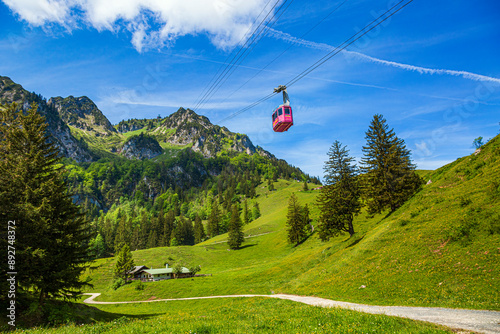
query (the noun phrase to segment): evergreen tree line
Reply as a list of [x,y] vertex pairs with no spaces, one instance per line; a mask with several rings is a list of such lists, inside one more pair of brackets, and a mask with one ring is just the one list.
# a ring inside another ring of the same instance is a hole
[[[299,169],[285,164],[280,160],[272,159],[255,154],[251,156],[243,153],[237,154],[222,154],[215,158],[206,159],[191,150],[187,149],[179,152],[175,158],[162,162],[130,160],[117,158],[109,158],[90,163],[77,163],[69,159],[63,160],[69,171],[67,178],[71,192],[75,193],[75,198],[87,214],[89,219],[94,219],[100,215],[100,209],[104,212],[126,200],[136,200],[139,205],[158,214],[165,196],[169,196],[174,191],[178,197],[178,207],[172,207],[178,217],[183,208],[189,210],[182,213],[194,220],[194,212],[199,212],[196,204],[210,191],[216,196],[226,211],[240,197],[255,198],[255,188],[261,183],[262,178],[270,180],[297,178],[315,179],[303,174]],[[200,212],[201,219],[206,219],[206,212]],[[165,212],[171,208],[164,208]]]
[[365,134],[366,144],[362,149],[363,155],[360,162],[360,168],[355,163],[354,158],[349,156],[349,151],[339,141],[335,141],[328,152],[329,159],[325,164],[325,185],[321,190],[317,200],[320,211],[318,229],[320,238],[325,241],[341,233],[346,232],[351,236],[355,233],[353,222],[354,218],[364,205],[369,215],[379,214],[387,210],[391,213],[401,206],[419,190],[423,184],[423,179],[415,173],[416,166],[411,161],[411,152],[406,146],[404,140],[397,137],[393,129],[389,129],[387,122],[382,115],[376,114],[373,118],[368,130]]
[[[320,210],[319,220],[317,228],[321,240],[325,241],[342,233],[347,233],[351,236],[355,234],[353,222],[354,218],[365,205],[368,215],[379,214],[387,210],[391,213],[400,207],[420,189],[424,182],[415,172],[416,167],[411,161],[411,152],[406,146],[404,140],[397,137],[393,129],[389,129],[387,122],[382,115],[376,114],[373,118],[365,135],[366,145],[362,147],[363,156],[359,167],[355,164],[355,159],[349,155],[349,150],[337,140],[333,144],[328,153],[329,158],[324,167],[325,175],[325,184],[321,189],[316,203]],[[305,219],[306,215],[297,200],[293,193],[289,200],[287,223],[288,239],[290,243],[297,245],[305,240],[308,235]]]
[[[133,250],[167,246],[193,245],[220,234],[230,232],[232,223],[237,217],[242,226],[260,217],[260,210],[257,202],[249,203],[250,199],[244,198],[239,198],[226,209],[223,204],[219,204],[218,196],[213,197],[210,191],[200,212],[209,212],[206,216],[206,228],[199,214],[186,215],[186,210],[178,209],[183,206],[175,203],[179,202],[176,192],[163,201],[164,205],[156,215],[153,209],[149,211],[137,204],[137,201],[125,201],[120,205],[114,206],[105,215],[102,211],[100,216],[94,220],[93,226],[96,236],[91,242],[91,248],[95,258],[107,256],[117,252],[126,244]],[[166,214],[163,207],[168,209]]]

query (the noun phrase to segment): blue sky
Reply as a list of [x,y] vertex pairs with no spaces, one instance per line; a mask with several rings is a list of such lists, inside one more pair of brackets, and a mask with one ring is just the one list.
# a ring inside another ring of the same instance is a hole
[[[114,125],[122,119],[167,116],[181,107],[194,108],[204,90],[220,67],[241,45],[246,33],[269,12],[274,13],[284,3],[289,6],[255,47],[247,49],[248,55],[212,97],[196,111],[232,131],[248,134],[254,143],[312,175],[321,176],[329,148],[336,139],[343,143],[358,161],[361,156],[365,133],[374,114],[380,112],[412,151],[414,161],[421,169],[434,169],[472,152],[472,141],[477,137],[491,138],[500,131],[500,2],[491,0],[478,1],[452,0],[435,1],[415,0],[380,26],[289,88],[295,124],[287,133],[273,133],[271,125],[271,112],[283,99],[278,95],[229,120],[220,121],[272,92],[274,87],[289,81],[372,21],[397,2],[368,0],[314,1],[282,1],[272,10],[273,0],[199,0],[183,1],[137,0],[106,1],[90,0],[3,0],[0,4],[0,73],[47,98],[55,96],[89,96]],[[274,63],[268,64],[287,48],[286,52]],[[304,36],[319,21],[319,26]]]

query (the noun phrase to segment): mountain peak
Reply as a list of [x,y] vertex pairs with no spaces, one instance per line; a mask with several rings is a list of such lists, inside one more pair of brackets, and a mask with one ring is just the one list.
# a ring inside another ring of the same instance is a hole
[[29,94],[29,92],[24,89],[21,85],[14,82],[8,77],[4,76],[0,76],[0,103],[10,103],[15,102],[20,104],[26,99]]
[[48,104],[54,106],[62,118],[67,124],[85,131],[92,131],[107,135],[117,132],[116,130],[102,113],[91,99],[86,96],[77,97],[71,96],[64,98],[59,96],[49,99]]
[[205,127],[214,126],[207,117],[199,115],[191,109],[185,109],[181,107],[177,111],[173,113],[167,118],[165,120],[163,124],[165,126],[168,128],[177,128],[180,126],[191,123],[198,123]]

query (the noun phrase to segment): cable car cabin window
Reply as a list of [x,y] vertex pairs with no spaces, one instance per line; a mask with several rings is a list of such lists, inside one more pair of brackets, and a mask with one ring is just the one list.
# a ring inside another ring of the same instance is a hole
[[277,116],[276,113],[277,112],[273,113],[272,117],[273,123],[275,121]]
[[279,108],[278,111],[278,116],[281,116],[283,114],[282,109],[284,108]]
[[285,108],[285,115],[290,115],[290,108]]

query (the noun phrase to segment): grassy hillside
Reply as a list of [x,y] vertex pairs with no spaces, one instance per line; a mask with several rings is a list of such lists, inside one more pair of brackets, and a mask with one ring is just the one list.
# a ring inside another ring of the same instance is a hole
[[[143,291],[134,290],[135,283],[114,291],[109,288],[114,259],[102,259],[96,262],[96,269],[88,273],[96,285],[93,291],[102,292],[101,300],[134,300],[245,293],[294,293],[304,295],[314,295],[338,300],[386,305],[435,306],[499,310],[500,228],[499,224],[500,200],[500,142],[498,137],[489,142],[479,154],[467,156],[437,170],[424,173],[432,182],[392,215],[369,217],[362,213],[355,220],[355,235],[350,239],[346,234],[322,243],[315,233],[299,247],[293,247],[286,243],[285,221],[288,196],[295,191],[302,204],[314,202],[317,191],[301,192],[301,183],[281,181],[275,184],[277,191],[269,192],[266,187],[258,189],[262,217],[245,227],[245,235],[266,234],[246,239],[241,250],[229,251],[222,235],[192,247],[158,248],[134,252],[134,257],[137,265],[143,264],[157,268],[166,263],[181,262],[202,267],[202,272],[214,276],[149,283]],[[317,216],[316,208],[311,205],[313,217]]]
[[33,329],[23,332],[36,333],[57,333],[61,334],[86,333],[247,333],[420,333],[437,334],[455,332],[443,327],[402,318],[367,314],[343,309],[314,307],[290,301],[261,298],[234,298],[226,299],[199,300],[117,305],[101,305],[97,308],[83,307],[80,312],[98,322],[90,325],[70,324],[56,328]]

